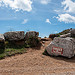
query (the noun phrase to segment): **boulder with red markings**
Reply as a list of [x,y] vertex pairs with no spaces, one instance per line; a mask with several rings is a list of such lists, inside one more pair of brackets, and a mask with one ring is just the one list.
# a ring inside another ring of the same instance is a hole
[[53,41],[47,46],[49,47],[46,47],[46,50],[49,55],[57,56],[61,55],[59,56],[64,56],[70,58],[74,56],[75,44],[75,39],[73,38],[68,37],[66,38],[55,37]]

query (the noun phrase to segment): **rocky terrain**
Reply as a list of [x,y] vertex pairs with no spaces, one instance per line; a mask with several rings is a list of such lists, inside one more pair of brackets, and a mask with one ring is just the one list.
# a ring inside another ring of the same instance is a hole
[[42,54],[47,46],[51,41],[45,41],[45,44],[39,48],[27,48],[27,53],[21,54],[22,55],[17,55],[5,58],[5,59],[0,60],[0,75],[75,75],[75,57],[74,57],[70,59],[63,57],[54,57],[46,56]]
[[[27,32],[25,35],[23,31],[21,31],[20,32],[18,31],[18,32],[7,32],[7,33],[4,33],[4,35],[3,34],[0,34],[0,48],[2,47],[3,50],[1,51],[0,52],[4,51],[5,54],[4,59],[2,59],[0,60],[0,75],[75,75],[75,56],[74,56],[74,50],[75,50],[75,39],[74,39],[75,38],[75,29],[71,30],[71,31],[69,30],[69,33],[66,31],[66,34],[64,34],[59,37],[59,36],[55,36],[59,34],[51,34],[49,38],[41,38],[41,37],[38,37],[39,33],[34,31]],[[43,53],[45,53],[46,50],[46,48],[49,55],[55,55],[55,56],[48,56],[48,55],[43,55]],[[67,55],[67,56],[70,56],[70,53],[71,53],[71,56],[73,55],[73,57],[69,59],[67,58],[62,56],[66,56]],[[61,53],[61,54],[56,54],[57,50],[59,53]],[[54,47],[51,47],[51,43]],[[21,45],[23,46],[23,48],[21,48]],[[53,51],[54,53],[50,52],[50,51]],[[8,53],[10,56],[8,57]],[[50,50],[50,48],[53,48]],[[24,52],[24,49],[25,49],[25,52]],[[61,56],[58,56],[58,55],[61,55]],[[65,33],[65,31],[63,31]],[[53,41],[51,39],[53,39]],[[63,55],[61,55],[63,53]],[[2,55],[0,54],[0,56]],[[11,46],[13,46],[11,47]],[[15,47],[17,47],[15,48]],[[48,49],[47,48],[48,47]],[[19,50],[19,52],[18,51]],[[62,50],[60,51],[60,50]],[[13,53],[15,53],[13,54]],[[55,37],[56,37],[56,38]],[[68,37],[68,38],[67,37]],[[5,39],[4,38],[5,38]],[[70,46],[71,46],[71,47]],[[20,47],[20,48],[19,47]],[[59,48],[58,48],[59,47]],[[71,47],[72,47],[72,48]],[[62,48],[62,49],[61,48]],[[71,48],[71,49],[70,49]],[[5,50],[5,51],[4,50]],[[18,54],[19,53],[19,54]],[[23,53],[23,54],[22,53]],[[13,56],[12,56],[13,55]]]

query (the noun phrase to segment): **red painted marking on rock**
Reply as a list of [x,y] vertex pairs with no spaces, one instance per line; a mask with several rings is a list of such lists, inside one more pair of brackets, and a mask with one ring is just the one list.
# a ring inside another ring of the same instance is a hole
[[61,54],[62,56],[63,52],[63,48],[53,46],[52,49],[52,53],[54,53]]

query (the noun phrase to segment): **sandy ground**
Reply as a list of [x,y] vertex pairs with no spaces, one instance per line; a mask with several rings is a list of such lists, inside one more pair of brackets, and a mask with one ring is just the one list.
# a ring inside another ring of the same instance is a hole
[[69,59],[62,57],[54,57],[46,56],[41,53],[43,53],[45,48],[50,42],[51,41],[46,41],[45,43],[45,47],[42,46],[41,48],[37,49],[30,49],[32,48],[28,49],[27,53],[21,54],[22,55],[17,55],[10,57],[8,57],[4,59],[0,60],[0,75],[75,75],[75,57],[71,58],[73,59]]

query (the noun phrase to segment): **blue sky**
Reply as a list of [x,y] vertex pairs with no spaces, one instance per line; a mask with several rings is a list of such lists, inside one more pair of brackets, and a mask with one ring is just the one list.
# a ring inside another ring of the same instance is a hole
[[70,28],[75,28],[75,1],[73,0],[0,0],[0,33],[4,33],[10,31],[26,31],[24,32],[29,31],[37,31],[39,32],[41,37],[49,36],[49,34],[61,32],[63,30]]

